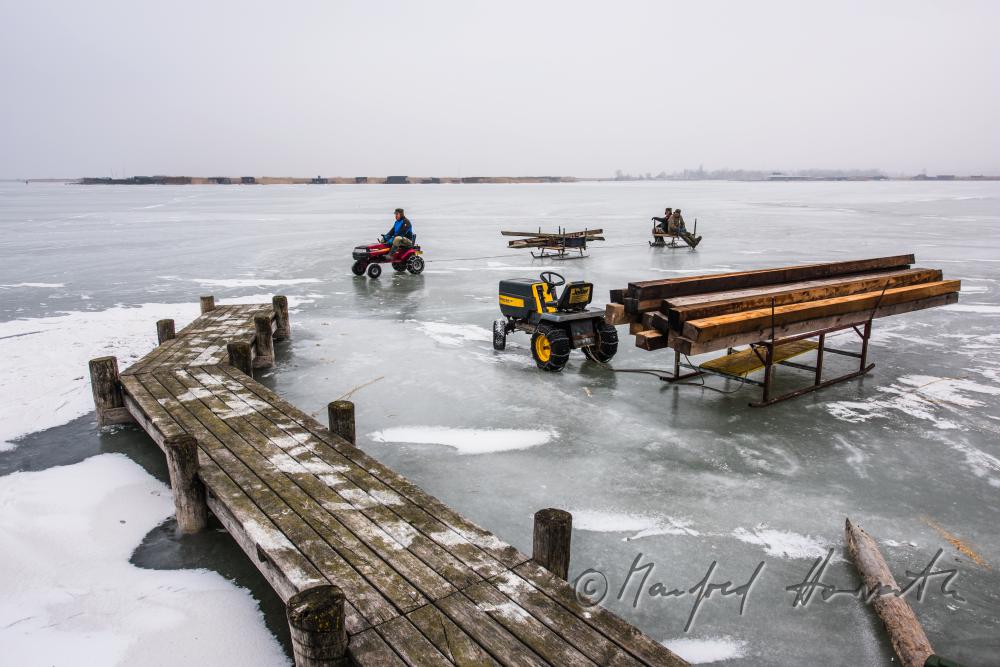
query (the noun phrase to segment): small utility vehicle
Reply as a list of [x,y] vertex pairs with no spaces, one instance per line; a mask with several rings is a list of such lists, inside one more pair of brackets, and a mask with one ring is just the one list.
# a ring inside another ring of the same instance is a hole
[[[551,271],[541,273],[538,280],[528,278],[501,280],[499,284],[499,305],[503,316],[493,323],[493,345],[496,350],[505,350],[507,333],[519,330],[530,334],[532,355],[538,367],[546,371],[557,372],[562,370],[568,360],[571,349],[581,349],[588,359],[601,363],[607,363],[617,352],[618,339],[615,327],[605,321],[602,311],[588,307],[592,299],[593,284],[577,280],[567,285],[563,276]],[[561,295],[557,295],[556,288],[565,285]]]

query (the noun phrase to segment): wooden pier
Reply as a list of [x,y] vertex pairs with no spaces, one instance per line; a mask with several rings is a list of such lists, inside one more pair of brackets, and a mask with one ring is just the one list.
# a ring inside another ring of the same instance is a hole
[[167,457],[180,531],[195,532],[205,527],[209,510],[221,522],[286,604],[296,665],[661,665],[679,667],[688,663],[602,607],[582,605],[572,587],[551,571],[565,577],[569,559],[570,515],[549,509],[536,514],[534,560],[462,516],[354,446],[353,405],[342,401],[331,404],[329,429],[252,379],[253,370],[274,364],[274,341],[290,337],[287,300],[279,296],[266,305],[216,306],[212,297],[202,297],[202,315],[178,333],[169,319],[157,323],[159,346],[120,374],[113,356],[90,361],[99,424],[135,422],[151,436]]

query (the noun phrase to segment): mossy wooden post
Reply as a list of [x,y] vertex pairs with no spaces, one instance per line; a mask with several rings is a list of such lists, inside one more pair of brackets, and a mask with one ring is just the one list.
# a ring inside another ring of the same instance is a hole
[[252,378],[252,352],[250,343],[245,341],[235,341],[227,343],[227,350],[230,364]]
[[133,419],[125,406],[119,378],[119,371],[116,356],[107,356],[90,360],[89,369],[98,425],[102,427],[114,424],[130,423]]
[[329,427],[332,432],[340,436],[353,445],[356,444],[355,415],[355,407],[352,401],[338,400],[328,404],[328,413]]
[[163,343],[176,337],[175,327],[175,323],[173,319],[163,319],[156,322],[157,332],[158,344],[162,345]]
[[216,308],[214,296],[208,295],[210,296],[200,296],[200,305],[201,315],[211,311]]
[[292,641],[295,667],[334,667],[348,664],[347,651],[348,639],[345,626],[345,597],[340,588],[332,585],[322,585],[294,594],[286,604],[286,612]]
[[272,305],[275,318],[275,325],[274,340],[284,340],[291,337],[288,300],[286,296],[281,295],[277,295],[272,298]]
[[206,526],[208,512],[205,489],[197,474],[199,469],[197,440],[191,435],[185,434],[166,438],[164,444],[171,486],[173,492],[177,524],[180,531],[186,534],[199,532]]
[[254,319],[255,334],[256,359],[254,363],[255,367],[268,367],[274,365],[274,347],[270,315],[256,315]]
[[564,580],[568,578],[570,556],[572,525],[572,515],[567,511],[551,508],[538,510],[534,516],[533,545],[532,559],[554,575]]

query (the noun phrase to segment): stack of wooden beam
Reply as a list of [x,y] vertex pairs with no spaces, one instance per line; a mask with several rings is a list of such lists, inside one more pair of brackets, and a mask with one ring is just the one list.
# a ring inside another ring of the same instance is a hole
[[510,240],[508,244],[508,248],[533,248],[567,246],[584,245],[590,241],[604,241],[603,230],[598,229],[568,232],[560,227],[558,232],[553,233],[533,232],[501,231],[502,236],[521,236],[526,238]]
[[693,355],[760,341],[772,340],[861,323],[868,320],[957,302],[961,281],[943,279],[940,269],[910,268],[916,259],[911,254],[898,256],[636,282],[621,290],[613,290],[605,318],[612,324],[629,324],[638,347],[649,350],[670,347],[683,354]]

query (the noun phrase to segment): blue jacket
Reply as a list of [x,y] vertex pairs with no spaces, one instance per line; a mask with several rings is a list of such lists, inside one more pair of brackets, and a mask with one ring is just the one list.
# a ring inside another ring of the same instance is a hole
[[385,242],[390,245],[395,237],[400,236],[412,240],[413,236],[411,222],[403,215],[399,220],[395,221],[392,227],[385,235]]

